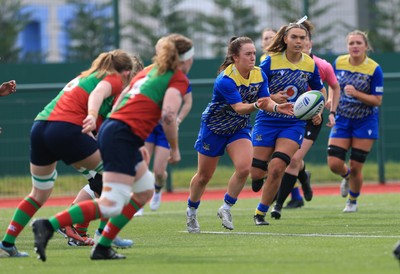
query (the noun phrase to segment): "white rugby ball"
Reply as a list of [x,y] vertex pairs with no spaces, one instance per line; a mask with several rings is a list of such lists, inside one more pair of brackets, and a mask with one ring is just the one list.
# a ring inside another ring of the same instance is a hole
[[322,110],[324,106],[324,99],[323,94],[319,91],[315,90],[311,90],[311,91],[306,92],[299,96],[294,105],[294,114],[298,119],[305,120],[309,120],[315,115],[322,111]]

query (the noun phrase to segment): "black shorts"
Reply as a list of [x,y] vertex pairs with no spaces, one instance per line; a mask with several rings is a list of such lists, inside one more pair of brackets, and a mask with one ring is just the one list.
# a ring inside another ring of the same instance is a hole
[[144,140],[143,140],[132,132],[130,127],[126,124],[118,120],[111,119],[107,119],[102,125],[99,131],[98,138],[99,146],[103,162],[104,171],[121,173],[132,176],[136,176],[136,165],[143,160],[142,156],[139,150],[144,144]]
[[86,134],[82,134],[82,126],[81,126],[67,122],[53,121],[46,121],[38,120],[34,122],[31,130],[30,139],[30,159],[31,163],[40,166],[48,165],[61,159],[67,165],[83,160],[93,154],[98,148],[96,140]]
[[311,140],[315,142],[321,130],[323,123],[323,119],[321,122],[318,126],[315,126],[312,122],[311,120],[307,120],[306,128],[305,130],[305,134],[304,138],[310,140]]

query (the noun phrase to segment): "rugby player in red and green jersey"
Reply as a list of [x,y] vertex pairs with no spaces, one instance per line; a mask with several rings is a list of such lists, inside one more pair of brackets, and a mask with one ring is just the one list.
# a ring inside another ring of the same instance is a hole
[[[189,71],[193,62],[194,49],[192,41],[184,36],[172,33],[164,38],[161,47],[154,59],[154,66],[143,71],[135,77],[129,90],[121,99],[117,106],[100,128],[98,139],[100,149],[104,164],[103,183],[102,193],[99,199],[81,202],[47,219],[36,220],[32,225],[35,238],[35,249],[41,260],[46,261],[45,247],[55,231],[60,227],[83,221],[88,221],[100,218],[120,217],[128,207],[135,206],[135,202],[130,193],[136,189],[154,189],[153,183],[144,181],[141,185],[135,182],[136,172],[135,166],[143,160],[138,150],[144,145],[144,141],[158,123],[161,118],[165,134],[171,147],[170,163],[178,163],[181,157],[178,144],[177,115],[182,102],[182,98],[188,89],[189,81],[186,75]],[[116,253],[111,247],[111,242],[113,235],[109,235],[106,227],[99,241],[92,250],[90,258],[94,260],[105,259],[124,259],[126,256]],[[121,222],[115,223],[120,230],[127,224],[121,218]]]
[[[19,203],[0,245],[0,254],[9,257],[27,257],[27,253],[18,251],[15,245],[16,239],[31,218],[47,200],[51,193],[57,176],[56,165],[60,159],[66,164],[102,173],[103,165],[96,140],[81,130],[85,124],[95,124],[99,113],[111,109],[114,96],[119,95],[131,79],[132,59],[128,53],[122,50],[115,50],[100,54],[93,62],[90,68],[66,85],[56,98],[52,100],[36,118],[33,124],[30,136],[30,167],[32,178],[32,192]],[[88,108],[89,95],[94,98],[91,108]]]

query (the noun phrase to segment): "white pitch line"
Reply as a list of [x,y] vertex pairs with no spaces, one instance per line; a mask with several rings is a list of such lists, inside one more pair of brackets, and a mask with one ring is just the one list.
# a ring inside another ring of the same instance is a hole
[[[349,234],[320,234],[316,233],[312,234],[301,234],[285,233],[281,233],[259,232],[232,232],[212,231],[201,231],[200,234],[209,234],[230,235],[228,234],[237,235],[257,235],[278,236],[300,237],[321,237],[342,238],[395,238],[400,239],[400,235],[394,236],[390,235],[384,236],[386,235],[371,235]],[[187,231],[178,231],[182,233],[187,233]]]

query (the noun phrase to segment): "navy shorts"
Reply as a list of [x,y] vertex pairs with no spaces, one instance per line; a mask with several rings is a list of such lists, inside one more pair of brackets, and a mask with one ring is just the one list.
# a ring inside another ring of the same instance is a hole
[[118,120],[111,119],[107,119],[101,126],[98,136],[98,141],[103,163],[104,171],[109,172],[113,172],[125,174],[132,176],[136,176],[136,165],[143,160],[142,156],[139,150],[144,144],[143,140],[132,132],[130,127],[126,124]]
[[84,159],[95,153],[98,148],[96,140],[86,134],[82,134],[82,126],[81,126],[67,122],[55,121],[46,121],[38,120],[33,123],[30,136],[30,160],[33,165],[43,166],[51,164],[59,160],[61,160],[68,165],[75,163]]

